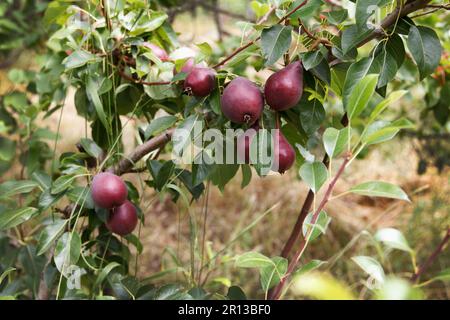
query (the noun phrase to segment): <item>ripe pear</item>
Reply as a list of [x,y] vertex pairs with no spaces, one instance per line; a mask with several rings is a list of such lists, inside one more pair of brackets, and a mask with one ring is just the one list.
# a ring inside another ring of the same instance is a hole
[[112,232],[117,234],[123,236],[130,234],[135,228],[138,222],[138,220],[136,208],[131,202],[127,200],[122,205],[115,208],[111,210],[110,215],[106,223],[106,227]]
[[238,124],[242,124],[246,123],[250,125],[256,122],[260,118],[264,105],[264,99],[259,87],[255,84],[247,79],[242,77],[238,77],[230,82],[225,89],[221,98],[221,107],[222,111],[227,118],[233,122]]
[[266,82],[265,89],[264,88],[266,102],[273,110],[278,111],[286,110],[296,105],[300,101],[303,91],[303,69],[299,60],[290,64],[283,69],[271,75]]
[[184,82],[183,86],[186,91],[196,97],[206,97],[214,90],[215,86],[216,73],[213,69],[201,67],[193,67],[191,71],[188,74]]
[[128,194],[127,188],[125,182],[118,176],[114,174],[105,172],[95,175],[92,181],[91,194],[95,204],[99,207],[107,209],[122,205],[126,201]]
[[280,130],[277,130],[274,137],[274,153],[273,151],[274,158],[273,169],[277,171],[282,174],[286,171],[291,168],[294,163],[296,158],[295,151],[291,144],[287,140]]

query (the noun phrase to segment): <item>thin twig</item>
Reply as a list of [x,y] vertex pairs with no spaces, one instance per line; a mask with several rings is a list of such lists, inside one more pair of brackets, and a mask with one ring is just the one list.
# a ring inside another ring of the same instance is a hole
[[450,227],[448,227],[447,230],[446,234],[442,240],[437,247],[428,258],[418,269],[413,275],[410,280],[414,283],[416,283],[420,277],[433,263],[439,255],[441,253],[442,253],[450,239]]
[[286,273],[283,277],[280,282],[271,293],[269,299],[275,300],[279,299],[285,284],[286,280],[291,276],[294,271],[296,266],[308,243],[311,234],[318,219],[320,213],[328,202],[335,186],[337,182],[343,173],[345,169],[351,158],[351,154],[352,153],[348,152],[344,159],[335,176],[329,184],[327,189],[318,207],[314,212],[310,223],[312,227],[309,230],[307,234],[303,239],[293,258],[290,262]]
[[[282,256],[287,258],[292,250],[293,247],[300,237],[303,223],[305,218],[311,207],[314,194],[310,190],[304,202],[301,210],[297,219],[296,223],[282,252]],[[432,0],[417,0],[412,2],[405,5],[402,9],[398,8],[393,12],[386,17],[381,24],[385,28],[387,28],[396,22],[400,11],[400,16],[404,16],[412,12],[412,9],[418,10]],[[348,120],[345,114],[341,121],[345,128],[348,124]],[[376,31],[375,31],[367,37],[371,40],[376,37]],[[329,65],[334,65],[340,62],[340,59],[335,59]],[[357,45],[358,48],[368,42],[364,40]],[[324,157],[323,163],[328,163],[328,157]],[[420,6],[417,4],[419,2]]]

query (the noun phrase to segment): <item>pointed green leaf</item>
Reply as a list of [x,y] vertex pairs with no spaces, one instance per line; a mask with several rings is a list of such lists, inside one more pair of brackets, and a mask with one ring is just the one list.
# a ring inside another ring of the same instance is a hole
[[349,140],[350,127],[344,128],[340,130],[331,127],[326,129],[323,135],[323,141],[324,147],[326,152],[330,158],[334,158],[339,155],[345,150]]
[[311,163],[305,163],[300,167],[299,174],[300,176],[314,193],[318,191],[325,182],[327,180],[328,174],[326,166],[321,162],[315,162]]
[[399,187],[393,184],[387,182],[377,181],[369,181],[371,182],[366,182],[353,187],[350,190],[350,192],[361,195],[376,197],[382,197],[398,199],[402,200],[409,201],[407,194]]
[[376,85],[378,80],[378,76],[372,74],[364,77],[355,87],[350,95],[347,107],[347,111],[348,115],[350,121],[357,117],[366,107],[368,104],[375,91]]
[[268,66],[272,65],[281,58],[286,51],[290,48],[291,42],[291,37],[292,27],[279,25],[275,25],[263,30],[261,36],[261,47],[265,61],[265,65]]
[[422,26],[411,26],[408,36],[408,47],[418,67],[420,75],[420,79],[423,79],[434,71],[439,64],[442,52],[442,47],[439,39],[435,31],[430,28]]
[[385,278],[385,274],[383,269],[381,265],[378,261],[371,257],[365,256],[355,256],[357,257],[352,257],[352,260],[371,277],[377,281],[381,283],[384,282]]

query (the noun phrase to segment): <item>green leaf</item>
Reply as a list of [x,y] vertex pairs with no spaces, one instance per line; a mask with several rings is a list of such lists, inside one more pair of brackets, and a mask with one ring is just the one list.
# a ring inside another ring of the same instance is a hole
[[261,40],[261,47],[265,61],[265,65],[268,66],[272,65],[282,57],[285,52],[290,48],[291,43],[291,39],[292,27],[279,25],[275,25],[271,27],[262,31]]
[[397,101],[401,98],[406,94],[407,90],[398,90],[400,91],[395,91],[393,92],[386,98],[377,105],[373,110],[370,115],[369,124],[373,122],[381,113],[383,113],[386,108],[391,104]]
[[[182,122],[176,129],[172,137],[173,147],[173,151],[176,155],[181,157],[186,149],[189,145],[191,141],[191,137],[193,133],[194,128],[198,120],[198,116],[194,115],[191,115]],[[198,137],[192,137],[194,140]]]
[[326,152],[330,158],[334,158],[341,154],[346,148],[349,140],[350,132],[350,127],[344,128],[339,130],[331,127],[326,129],[323,135],[323,141],[324,147]]
[[376,86],[378,79],[378,75],[367,75],[356,85],[349,97],[347,108],[348,117],[350,121],[356,118],[367,106],[369,102],[375,91]]
[[375,122],[369,126],[366,132],[362,137],[362,142],[367,145],[377,144],[383,142],[390,140],[395,137],[400,130],[399,128],[386,125],[384,121]]
[[173,161],[169,160],[170,161],[166,161],[158,171],[158,173],[155,179],[155,188],[160,191],[164,188],[169,181],[174,171],[175,167],[175,165]]
[[385,274],[383,269],[381,265],[378,261],[371,257],[367,256],[355,256],[357,257],[352,257],[352,260],[371,277],[377,281],[381,283],[384,282],[385,278]]
[[323,59],[318,65],[311,69],[311,73],[316,77],[321,80],[325,82],[326,84],[331,85],[331,73],[329,65],[325,59]]
[[328,172],[326,166],[321,162],[316,162],[310,163],[305,163],[300,167],[299,172],[300,177],[303,179],[308,186],[314,193],[318,192],[322,185],[324,184],[328,177]]
[[236,174],[239,169],[239,165],[237,164],[220,164],[216,165],[214,170],[210,175],[211,182],[215,185],[218,186],[221,191],[223,191],[226,185]]
[[39,238],[36,250],[37,250],[37,255],[40,255],[46,252],[50,248],[53,243],[63,232],[68,220],[56,219],[47,224],[41,232]]
[[274,265],[270,266],[264,267],[260,269],[260,278],[262,289],[266,292],[271,288],[278,284],[281,280],[284,275],[286,274],[288,266],[288,262],[286,258],[278,257],[272,258],[273,264]]
[[80,139],[80,143],[87,154],[97,159],[101,157],[103,153],[102,149],[96,144],[93,140],[85,138]]
[[308,52],[303,55],[302,63],[305,70],[309,70],[319,65],[324,58],[320,50],[316,50],[318,51],[312,51]]
[[0,230],[4,230],[9,229],[25,222],[32,218],[39,211],[35,208],[30,207],[21,208],[21,209],[2,211],[4,212],[0,212]]
[[301,106],[300,111],[300,120],[302,127],[309,136],[315,133],[317,129],[318,129],[325,119],[326,113],[324,108],[321,102],[317,99],[313,99],[304,102]]
[[70,55],[64,59],[62,63],[63,63],[66,69],[72,69],[80,67],[88,63],[97,62],[101,60],[100,58],[95,55],[83,50],[78,50],[76,51],[75,51]]
[[371,67],[371,73],[378,73],[379,75],[377,86],[377,88],[381,88],[387,85],[395,76],[397,72],[398,68],[396,60],[387,50],[383,49],[375,58]]
[[16,145],[15,141],[8,139],[4,138],[0,136],[0,161],[5,161],[9,162],[10,161],[14,158],[16,150]]
[[251,181],[252,175],[252,171],[250,166],[248,165],[243,164],[241,167],[242,171],[242,180],[241,187],[242,189],[246,187]]
[[350,96],[354,90],[355,86],[367,75],[370,69],[372,62],[372,58],[364,58],[352,64],[349,68],[347,72],[343,88],[343,103],[345,108],[347,108],[348,102]]
[[421,80],[432,73],[436,69],[439,64],[442,52],[441,44],[435,31],[430,28],[422,26],[411,26],[409,31],[407,45],[418,67]]
[[347,19],[348,15],[348,11],[344,9],[340,10],[338,10],[325,13],[324,13],[330,23],[337,25],[341,24],[342,23]]
[[73,265],[77,263],[80,256],[81,250],[81,239],[79,234],[75,232],[65,232],[58,241],[55,248],[54,258],[54,262],[58,270],[65,276],[68,268]]
[[349,191],[356,194],[374,197],[382,197],[398,199],[402,200],[409,201],[407,194],[399,187],[393,184],[385,182],[377,181],[369,181],[371,182],[366,182],[353,187]]
[[413,252],[407,241],[403,235],[399,230],[392,228],[385,228],[377,231],[374,237],[376,240],[383,243],[388,247],[408,252]]
[[325,234],[329,224],[331,222],[331,218],[328,216],[326,212],[322,210],[319,214],[318,218],[314,224],[311,223],[313,216],[313,212],[309,213],[305,219],[302,228],[303,236],[306,237],[310,229],[313,228],[311,232],[309,237],[309,241],[312,241],[319,237],[321,234]]
[[176,123],[177,119],[177,117],[173,116],[165,116],[155,119],[146,127],[145,132],[145,139],[149,139],[151,136],[156,135],[171,127]]
[[274,262],[268,257],[263,255],[263,254],[256,252],[247,252],[237,257],[235,261],[235,266],[241,268],[258,268],[269,267],[274,265]]
[[72,184],[76,178],[76,176],[72,175],[63,175],[56,179],[53,183],[51,190],[51,194],[57,194],[62,192],[66,190],[70,187],[72,186]]
[[89,99],[93,104],[95,108],[97,114],[100,120],[103,125],[107,130],[109,132],[111,131],[111,127],[109,123],[100,98],[98,92],[101,85],[95,80],[91,77],[89,77],[86,84],[86,93]]
[[240,287],[236,286],[232,286],[230,287],[229,287],[227,295],[228,299],[233,300],[245,300],[247,299],[245,294],[243,290]]
[[131,11],[127,16],[133,14],[130,20],[131,24],[130,33],[131,36],[135,36],[150,32],[155,30],[161,26],[168,19],[168,15],[162,12],[152,12],[149,14],[145,14],[141,15],[139,19],[135,22],[137,17],[135,17],[137,13]]
[[75,186],[65,193],[65,194],[73,203],[77,203],[81,206],[86,209],[94,209],[95,205],[91,195],[90,188],[87,186],[81,187],[83,186]]
[[369,29],[361,29],[356,25],[352,25],[348,27],[342,32],[341,44],[342,50],[342,51],[344,55],[348,53],[353,49],[373,31]]
[[296,276],[301,275],[319,268],[322,265],[327,263],[326,261],[316,260],[311,260],[311,261],[305,264],[300,267],[295,271],[293,276],[295,277]]
[[405,47],[402,39],[397,33],[393,33],[387,41],[385,49],[395,60],[397,65],[397,69],[401,67],[404,61],[406,56]]
[[0,276],[0,285],[1,285],[5,278],[11,273],[17,269],[13,267],[8,267],[7,269],[3,271],[3,272]]
[[19,194],[28,193],[35,189],[35,188],[39,186],[38,183],[32,180],[23,180],[19,181],[11,180],[0,184],[0,198],[8,198],[14,195]]
[[95,287],[99,286],[105,279],[112,270],[118,267],[120,267],[120,264],[116,262],[111,262],[103,268],[95,281],[94,286]]
[[[294,12],[290,17],[290,18],[294,20],[299,18],[303,20],[305,20],[313,15],[320,7],[323,3],[323,0],[309,0],[299,9]],[[289,7],[288,12],[290,12],[296,8],[304,2],[304,0],[297,0],[292,3],[293,4]]]

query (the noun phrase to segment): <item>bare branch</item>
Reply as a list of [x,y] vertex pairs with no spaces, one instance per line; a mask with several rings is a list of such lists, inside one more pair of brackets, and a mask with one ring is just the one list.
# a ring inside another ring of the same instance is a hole
[[427,270],[429,266],[431,266],[438,256],[442,253],[450,239],[450,227],[448,227],[447,230],[446,234],[442,240],[437,247],[428,258],[418,269],[413,275],[410,280],[414,283],[417,282],[417,281],[423,273]]
[[[288,269],[285,275],[271,293],[270,295],[270,299],[276,300],[280,298],[284,285],[286,281],[292,274],[298,262],[306,247],[309,238],[311,233],[314,228],[310,228],[308,232],[302,241],[294,256],[288,265]],[[327,189],[319,205],[313,214],[311,221],[311,225],[314,225],[316,223],[320,213],[328,202],[336,183],[343,173],[345,169],[351,158],[350,152],[348,152],[337,172],[335,176],[329,184]]]
[[151,152],[157,149],[162,148],[165,144],[171,140],[173,133],[176,129],[169,129],[163,133],[153,138],[138,146],[128,157],[123,159],[119,162],[117,166],[111,168],[107,170],[118,175],[121,175],[128,172],[132,169],[135,163],[136,163],[146,155]]

